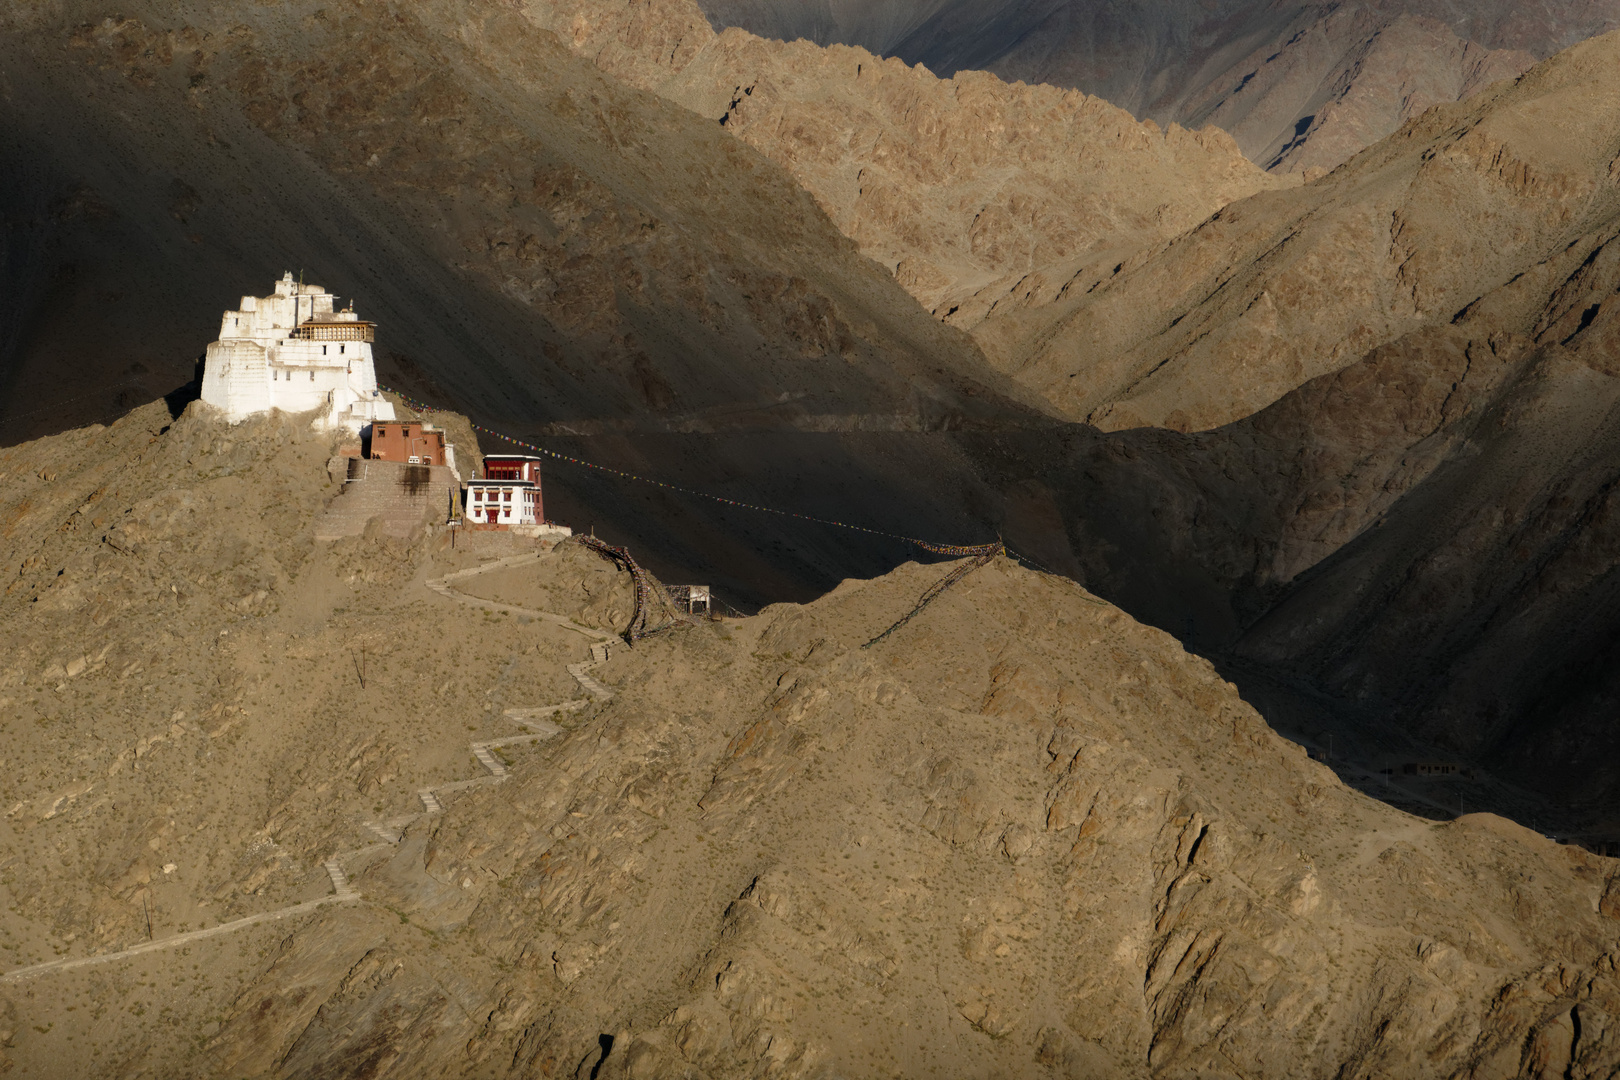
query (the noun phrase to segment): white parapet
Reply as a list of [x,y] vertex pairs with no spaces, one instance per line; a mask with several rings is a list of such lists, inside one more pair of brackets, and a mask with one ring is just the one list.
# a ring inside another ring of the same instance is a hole
[[335,311],[335,297],[320,287],[293,281],[290,271],[276,285],[272,296],[242,298],[239,309],[223,314],[219,340],[207,346],[201,400],[222,410],[232,423],[276,409],[291,413],[319,412],[316,425],[322,429],[344,427],[356,432],[375,420],[394,420],[394,408],[378,391],[372,352],[374,325],[359,319],[352,310]]
[[558,541],[572,537],[572,531],[569,527],[550,524],[513,525],[509,531],[515,535],[552,541]]

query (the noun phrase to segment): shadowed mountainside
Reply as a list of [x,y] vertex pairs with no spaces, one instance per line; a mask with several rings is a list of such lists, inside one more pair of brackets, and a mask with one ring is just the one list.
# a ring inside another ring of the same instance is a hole
[[[965,466],[909,434],[967,424],[1046,424],[1039,400],[987,367],[970,339],[932,319],[880,268],[861,256],[789,176],[709,120],[608,78],[504,5],[448,2],[393,8],[341,3],[219,9],[206,6],[77,4],[5,17],[1,176],[6,222],[0,314],[0,412],[10,440],[114,415],[187,381],[222,312],[289,268],[356,300],[361,316],[378,321],[381,381],[522,438],[569,435],[586,457],[746,500],[769,500],[905,535],[969,543],[988,538],[962,496]],[[905,542],[689,502],[670,523],[646,490],[561,466],[547,472],[552,515],[632,542],[674,580],[712,581],[733,605],[812,596],[850,573],[881,573],[909,555]]]
[[7,17],[3,192],[7,210],[0,385],[13,438],[91,416],[186,381],[221,312],[289,267],[350,297],[383,326],[382,378],[490,416],[567,429],[916,428],[1031,414],[1016,387],[986,369],[970,341],[927,318],[885,274],[860,257],[786,175],[709,122],[604,77],[502,5],[448,2],[391,9],[348,3],[220,10],[201,5],[72,5]]
[[[1042,313],[992,316],[978,334],[1040,345],[1016,377],[1111,428],[1147,419],[1195,429],[1278,406],[1207,436],[1061,434],[1024,391],[986,369],[968,340],[919,311],[883,270],[861,259],[789,179],[713,122],[607,80],[531,24],[483,9],[444,4],[384,24],[357,8],[258,12],[263,25],[232,33],[160,19],[14,23],[6,45],[15,60],[8,139],[54,152],[6,158],[16,205],[50,211],[38,225],[19,213],[10,236],[13,410],[62,390],[61,362],[76,358],[76,379],[187,355],[215,332],[217,276],[279,230],[328,262],[308,276],[370,284],[387,341],[384,377],[517,435],[689,487],[881,530],[865,533],[727,506],[556,465],[547,486],[553,516],[631,542],[666,579],[707,581],[736,604],[811,597],[849,574],[878,574],[909,557],[903,536],[971,543],[1003,531],[1017,547],[1259,679],[1325,699],[1327,711],[1410,732],[1585,808],[1613,787],[1587,736],[1606,702],[1604,576],[1546,577],[1575,551],[1606,567],[1600,502],[1610,458],[1603,439],[1616,209],[1615,37],[1588,42],[1475,103],[1436,110],[1324,181],[1247,200],[1096,283],[1073,285]],[[1451,384],[1483,388],[1473,411],[1421,430],[1378,420],[1380,387],[1410,383],[1449,400]],[[1480,474],[1481,416],[1520,417],[1534,387],[1583,406],[1551,422],[1561,442],[1526,433]],[[619,41],[631,66],[668,43],[635,38],[653,24],[629,20],[596,43],[599,64]],[[1065,398],[1081,382],[1130,392],[1089,412]],[[1485,384],[1486,355],[1536,374]],[[56,131],[81,133],[50,150],[45,118],[64,99]],[[1344,401],[1320,393],[1342,376],[1362,388]],[[1411,532],[1375,525],[1398,508]],[[1241,433],[1296,415],[1265,439]],[[1558,788],[1558,769],[1582,769],[1582,781]],[[494,93],[510,65],[519,90]]]
[[980,71],[945,80],[861,49],[769,41],[738,30],[711,32],[692,0],[662,0],[629,6],[593,0],[526,3],[524,14],[616,78],[650,89],[713,120],[791,172],[844,231],[938,317],[969,328],[1000,304],[1032,302],[1046,280],[1066,280],[1078,267],[1113,264],[1188,229],[1234,199],[1285,184],[1250,165],[1223,131],[1142,124],[1098,98],[1042,86],[1012,85]]
[[[1620,382],[1613,315],[1564,343],[1554,328],[1539,341],[1509,334],[1473,336],[1460,328],[1418,332],[1383,347],[1356,365],[1309,383],[1259,414],[1219,430],[1189,435],[1147,429],[1102,436],[1081,428],[1063,438],[970,440],[989,484],[1023,496],[1007,504],[1009,540],[1222,663],[1275,723],[1324,745],[1333,733],[1343,757],[1361,771],[1437,755],[1487,766],[1498,780],[1538,791],[1558,806],[1560,827],[1619,833],[1620,776],[1613,724],[1620,548],[1614,493],[1620,485]],[[1581,283],[1612,294],[1619,286],[1611,242]],[[1466,784],[1466,797],[1530,817],[1536,806]],[[1063,542],[1051,535],[1058,520],[1066,523]]]

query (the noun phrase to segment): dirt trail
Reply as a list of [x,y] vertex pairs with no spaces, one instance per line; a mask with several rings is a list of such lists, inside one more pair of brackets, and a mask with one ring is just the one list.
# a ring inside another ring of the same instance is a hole
[[586,635],[603,642],[613,642],[618,640],[616,635],[582,625],[570,619],[553,613],[512,605],[468,595],[453,588],[451,583],[498,570],[532,564],[545,556],[543,551],[508,557],[479,566],[455,572],[427,582],[426,587],[442,596],[473,606],[546,621]]
[[[190,944],[260,924],[297,917],[329,905],[365,899],[349,882],[345,865],[398,844],[408,826],[423,817],[444,811],[439,795],[504,781],[509,772],[495,752],[501,748],[552,739],[563,731],[559,725],[542,717],[613,698],[612,690],[586,673],[608,660],[608,646],[603,641],[593,645],[591,661],[569,664],[565,668],[591,697],[530,709],[507,709],[505,715],[514,722],[531,730],[531,734],[470,743],[470,752],[489,775],[419,790],[424,812],[381,822],[365,821],[362,826],[386,842],[334,855],[322,863],[333,885],[332,895],[148,942],[127,949],[86,957],[66,958],[21,968],[0,975],[0,984],[20,982],[35,976],[123,960],[158,950]],[[503,559],[425,583],[435,593],[466,603],[501,609],[554,623],[591,636],[614,640],[612,636],[553,614],[483,601],[455,591],[446,583],[533,561],[542,556],[528,554]]]

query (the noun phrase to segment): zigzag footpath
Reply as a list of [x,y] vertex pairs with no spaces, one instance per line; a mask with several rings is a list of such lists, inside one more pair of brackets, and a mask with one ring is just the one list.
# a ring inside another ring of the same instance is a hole
[[[447,598],[473,606],[495,611],[503,611],[552,623],[607,643],[619,640],[614,634],[581,625],[565,617],[552,613],[523,608],[467,595],[454,589],[450,583],[492,571],[533,562],[542,557],[542,553],[536,552],[496,560],[479,566],[456,572],[425,583],[427,588]],[[597,691],[591,691],[594,696],[602,697]]]
[[424,583],[426,587],[447,598],[488,609],[505,611],[557,624],[600,640],[591,645],[592,660],[565,665],[568,672],[589,696],[543,707],[505,710],[504,715],[532,733],[469,744],[470,752],[489,774],[416,792],[425,809],[419,813],[361,825],[383,842],[324,859],[323,865],[332,883],[333,893],[318,899],[147,942],[122,950],[85,957],[65,958],[21,968],[0,975],[0,984],[19,982],[40,975],[119,961],[154,951],[189,944],[257,925],[307,914],[328,905],[364,900],[348,879],[344,864],[398,844],[409,825],[444,808],[438,796],[505,780],[509,771],[496,752],[503,747],[552,739],[564,729],[547,717],[611,699],[613,690],[586,673],[606,661],[613,635],[579,624],[556,614],[497,603],[462,594],[451,587],[450,582],[538,559],[535,553],[495,561]]

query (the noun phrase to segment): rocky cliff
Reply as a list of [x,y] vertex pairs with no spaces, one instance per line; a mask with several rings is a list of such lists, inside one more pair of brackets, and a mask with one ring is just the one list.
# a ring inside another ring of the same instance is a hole
[[1613,135],[1620,117],[1614,74],[1620,61],[1620,33],[1588,41],[1462,105],[1438,106],[1321,180],[1294,190],[1267,193],[1231,206],[1183,237],[1105,273],[1076,276],[1058,287],[1058,301],[1030,311],[993,318],[976,332],[1010,373],[1077,417],[1113,430],[1150,423],[1185,430],[1212,427],[1251,413],[1312,377],[1344,367],[1376,347],[1422,327],[1466,322],[1481,298],[1505,289],[1487,330],[1541,336],[1562,306],[1564,280],[1605,243],[1620,213],[1620,146]]
[[1458,4],[1410,0],[1283,6],[1246,1],[1112,4],[1003,0],[994,3],[898,0],[856,4],[827,0],[702,0],[715,26],[738,26],[768,37],[857,45],[950,75],[963,70],[986,69],[1006,78],[1081,89],[1163,124],[1217,124],[1231,132],[1253,160],[1284,172],[1334,166],[1431,104],[1459,100],[1493,80],[1516,75],[1532,62],[1620,26],[1620,10],[1609,0],[1575,0],[1533,5],[1498,2]]
[[1114,265],[1133,252],[1188,229],[1234,199],[1282,185],[1250,165],[1223,131],[1138,123],[1122,110],[1094,97],[1038,85],[1010,84],[980,71],[945,79],[858,48],[819,48],[807,42],[783,44],[736,30],[714,35],[691,0],[665,0],[630,6],[575,0],[526,4],[525,15],[616,77],[654,91],[715,122],[791,172],[840,228],[936,316],[969,328],[1012,293],[1025,303],[1079,265]]

